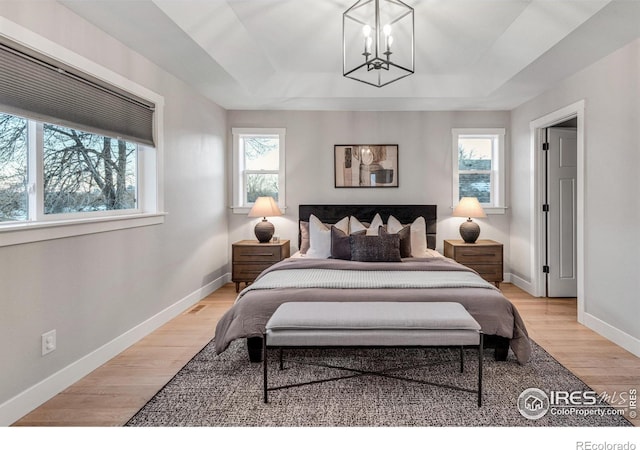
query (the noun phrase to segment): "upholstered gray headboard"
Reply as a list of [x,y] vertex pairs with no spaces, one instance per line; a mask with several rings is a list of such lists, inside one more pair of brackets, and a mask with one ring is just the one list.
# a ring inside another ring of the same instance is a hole
[[[337,205],[323,204],[321,205],[299,205],[299,221],[307,221],[312,214],[325,223],[334,223],[346,216],[353,216],[362,222],[367,222],[371,221],[376,213],[379,213],[384,223],[387,223],[388,217],[392,215],[404,224],[410,224],[417,218],[421,216],[426,220],[427,247],[435,250],[436,242],[437,205]],[[300,246],[300,235],[298,238],[298,246]]]

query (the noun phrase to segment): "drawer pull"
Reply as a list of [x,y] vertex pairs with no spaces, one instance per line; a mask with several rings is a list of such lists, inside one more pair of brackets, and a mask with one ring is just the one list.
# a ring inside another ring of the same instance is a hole
[[245,253],[244,256],[272,256],[275,254],[271,253]]
[[494,253],[464,253],[463,256],[474,256],[479,257],[492,256],[496,256],[496,254]]

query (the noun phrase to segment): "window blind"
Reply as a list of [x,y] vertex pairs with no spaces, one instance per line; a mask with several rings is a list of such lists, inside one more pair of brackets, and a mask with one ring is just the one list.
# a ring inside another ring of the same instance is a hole
[[71,68],[65,66],[42,55],[38,55],[14,45],[0,42],[0,105],[6,112],[49,123],[57,124],[94,133],[147,145],[154,146],[153,134],[154,104]]

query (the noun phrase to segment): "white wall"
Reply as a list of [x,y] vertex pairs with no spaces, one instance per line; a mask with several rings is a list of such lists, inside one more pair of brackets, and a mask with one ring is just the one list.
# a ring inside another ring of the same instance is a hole
[[[197,301],[200,294],[228,279],[228,242],[226,198],[226,111],[198,95],[187,86],[55,2],[3,2],[1,15],[160,94],[165,97],[164,152],[165,209],[168,213],[165,224],[0,248],[0,362],[0,426],[40,395],[21,403],[22,393],[59,371],[64,370],[182,299]],[[52,329],[57,329],[57,350],[43,358],[40,354],[40,334]]]
[[512,138],[511,171],[512,175],[511,254],[511,270],[527,282],[532,279],[535,268],[531,267],[531,213],[538,205],[531,205],[532,186],[528,181],[533,170],[529,126],[530,122],[580,100],[585,100],[585,165],[584,244],[585,323],[634,352],[640,354],[640,236],[637,229],[640,222],[640,191],[637,172],[640,168],[640,41],[637,40],[565,80],[554,89],[513,110],[511,122]]
[[[297,217],[299,204],[363,203],[396,204],[437,204],[439,217],[437,248],[442,251],[443,239],[460,239],[458,229],[461,219],[451,218],[452,128],[479,127],[508,128],[509,112],[329,112],[307,111],[228,111],[229,127],[286,127],[286,216],[270,219],[280,237],[292,241],[292,251],[297,250]],[[334,146],[347,144],[399,144],[399,188],[352,189],[334,188]],[[508,255],[509,229],[508,215],[492,215],[485,219],[477,219],[481,227],[481,238],[493,239],[505,243],[505,255]],[[253,226],[257,220],[231,213],[230,226],[230,240],[254,239]],[[504,267],[508,272],[508,259]]]

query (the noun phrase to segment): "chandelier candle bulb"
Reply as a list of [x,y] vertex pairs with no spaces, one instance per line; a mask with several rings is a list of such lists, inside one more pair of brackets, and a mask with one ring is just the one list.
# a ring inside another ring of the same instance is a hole
[[371,26],[366,24],[363,28],[364,42],[364,52],[363,54],[365,57],[366,60],[370,54],[372,42],[372,39],[370,35],[371,33]]
[[386,24],[383,28],[383,33],[385,34],[386,50],[388,52],[390,52],[390,47],[393,41],[393,37],[391,36],[391,32],[392,30],[390,25]]

